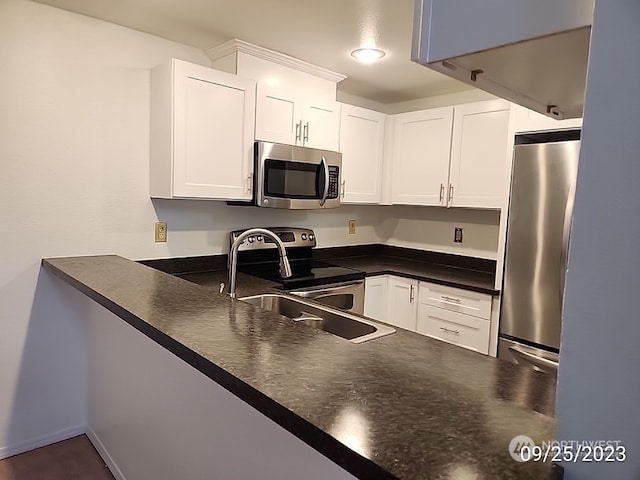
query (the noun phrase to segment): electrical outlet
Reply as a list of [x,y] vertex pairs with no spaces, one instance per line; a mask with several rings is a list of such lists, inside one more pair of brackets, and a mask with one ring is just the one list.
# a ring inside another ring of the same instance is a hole
[[455,227],[454,230],[454,243],[463,243],[463,228],[459,227]]
[[156,222],[155,225],[155,242],[167,242],[167,223],[165,222]]
[[348,226],[350,236],[356,233],[356,220],[350,220]]

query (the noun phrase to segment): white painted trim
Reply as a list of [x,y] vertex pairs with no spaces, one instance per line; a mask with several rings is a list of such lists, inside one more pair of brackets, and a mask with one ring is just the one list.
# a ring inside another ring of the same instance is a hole
[[101,457],[105,463],[116,480],[126,480],[124,475],[115,462],[104,445],[95,431],[91,427],[87,427],[86,435],[87,435],[94,447]]
[[213,61],[230,54],[240,52],[278,64],[337,83],[347,78],[346,76],[318,66],[311,64],[285,54],[248,43],[238,39],[234,39],[220,45],[204,50],[208,57]]
[[16,455],[24,453],[45,446],[72,438],[79,435],[86,434],[87,426],[83,424],[38,437],[29,440],[5,447],[0,448],[0,460]]

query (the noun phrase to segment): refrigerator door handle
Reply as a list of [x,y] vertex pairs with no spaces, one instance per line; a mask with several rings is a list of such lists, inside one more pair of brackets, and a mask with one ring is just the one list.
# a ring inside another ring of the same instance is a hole
[[530,352],[528,352],[516,346],[509,346],[509,350],[516,359],[523,363],[531,365],[537,369],[554,375],[557,374],[558,366],[558,362],[538,356]]
[[575,193],[575,181],[570,187],[567,199],[563,223],[563,233],[560,270],[560,304],[562,307],[564,298],[566,277],[568,264],[569,246],[571,228]]

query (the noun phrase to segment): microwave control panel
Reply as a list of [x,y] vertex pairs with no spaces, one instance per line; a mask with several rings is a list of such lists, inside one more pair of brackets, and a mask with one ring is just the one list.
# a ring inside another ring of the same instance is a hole
[[339,192],[339,166],[328,166],[329,174],[329,178],[328,199],[334,199],[338,198]]

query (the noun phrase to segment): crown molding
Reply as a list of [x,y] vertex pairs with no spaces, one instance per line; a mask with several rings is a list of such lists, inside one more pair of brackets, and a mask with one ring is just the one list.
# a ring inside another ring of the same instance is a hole
[[234,39],[220,45],[204,50],[208,57],[213,61],[230,54],[240,52],[275,63],[337,83],[345,79],[346,76],[312,64],[279,52],[276,52],[238,39]]

